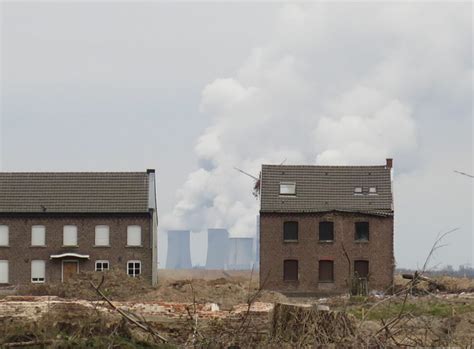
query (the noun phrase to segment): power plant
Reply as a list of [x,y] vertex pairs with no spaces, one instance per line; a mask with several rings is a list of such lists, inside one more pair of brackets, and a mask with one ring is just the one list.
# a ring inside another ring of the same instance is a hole
[[169,230],[168,233],[168,245],[166,267],[168,269],[191,269],[192,267],[190,249],[190,230]]
[[229,247],[228,269],[235,270],[247,270],[253,267],[255,262],[254,257],[254,238],[242,238],[229,238]]
[[227,265],[229,252],[229,232],[225,229],[208,229],[208,237],[206,267],[206,269],[225,269]]

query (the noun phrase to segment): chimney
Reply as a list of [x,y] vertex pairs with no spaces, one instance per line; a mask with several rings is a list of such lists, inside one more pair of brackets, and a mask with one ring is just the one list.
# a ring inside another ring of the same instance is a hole
[[155,169],[147,169],[147,173],[150,174],[151,173],[155,173]]
[[389,169],[393,168],[393,159],[391,158],[387,158],[386,161],[386,168],[390,168]]

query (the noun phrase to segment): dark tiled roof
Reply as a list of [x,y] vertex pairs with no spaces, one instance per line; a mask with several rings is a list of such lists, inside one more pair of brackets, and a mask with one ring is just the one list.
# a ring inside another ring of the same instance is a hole
[[[261,212],[320,212],[335,211],[356,212],[381,215],[393,215],[391,177],[390,169],[384,166],[320,166],[262,165],[261,194]],[[286,181],[296,183],[296,196],[279,195],[279,184]],[[354,195],[354,187],[363,187],[363,195]],[[377,195],[368,195],[369,187],[377,187]]]
[[0,212],[6,213],[40,212],[67,213],[132,213],[148,211],[148,174],[144,172],[112,172],[30,173],[0,173]]

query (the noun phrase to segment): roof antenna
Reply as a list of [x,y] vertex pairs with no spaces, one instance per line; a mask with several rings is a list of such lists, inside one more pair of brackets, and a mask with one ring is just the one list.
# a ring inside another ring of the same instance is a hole
[[280,166],[284,164],[287,160],[287,158],[285,158],[280,164]]
[[455,170],[454,171],[454,172],[468,177],[473,178],[474,178],[474,176],[466,173]]
[[234,167],[235,170],[241,173],[250,177],[254,180],[254,185],[252,193],[256,198],[258,198],[260,194],[260,178],[257,177],[242,170],[236,167]]

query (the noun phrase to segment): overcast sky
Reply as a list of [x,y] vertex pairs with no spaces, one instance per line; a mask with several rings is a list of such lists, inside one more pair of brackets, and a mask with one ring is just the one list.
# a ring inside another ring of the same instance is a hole
[[227,227],[233,236],[254,236],[258,203],[251,194],[253,181],[232,169],[236,165],[258,176],[261,163],[314,164],[383,164],[387,156],[395,159],[395,242],[398,267],[420,267],[438,233],[457,227],[432,263],[459,265],[473,262],[473,179],[453,173],[455,169],[473,174],[472,57],[472,5],[468,3],[405,3],[391,4],[359,3],[305,4],[239,3],[227,4],[205,3],[1,3],[1,72],[0,167],[3,171],[80,171],[157,170],[160,225],[160,263],[165,262],[166,229],[193,229],[193,261],[202,264],[205,260],[205,229]]

